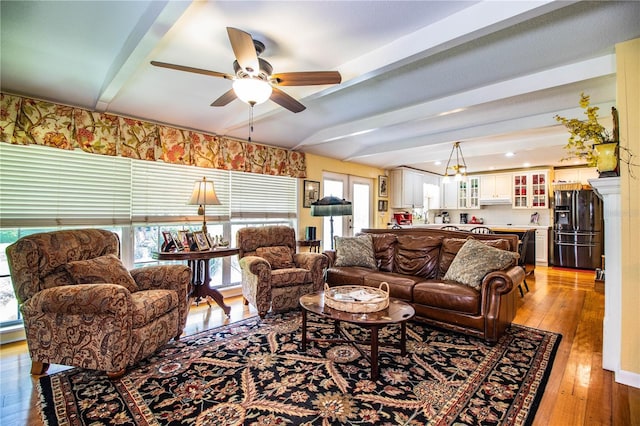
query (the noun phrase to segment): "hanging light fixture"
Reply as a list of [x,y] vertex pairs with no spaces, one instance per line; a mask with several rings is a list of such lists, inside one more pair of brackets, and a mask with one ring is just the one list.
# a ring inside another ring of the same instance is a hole
[[248,77],[246,78],[239,78],[234,81],[232,87],[237,97],[244,102],[252,106],[263,103],[270,98],[272,91],[272,86],[265,80],[255,77]]
[[[446,166],[445,173],[443,180],[443,183],[446,183],[450,181],[450,177],[449,170],[451,169],[453,172],[454,180],[459,181],[466,180],[466,175],[467,167],[460,146],[460,142],[455,142],[453,146]],[[450,165],[454,152],[455,151],[456,157],[456,165]]]

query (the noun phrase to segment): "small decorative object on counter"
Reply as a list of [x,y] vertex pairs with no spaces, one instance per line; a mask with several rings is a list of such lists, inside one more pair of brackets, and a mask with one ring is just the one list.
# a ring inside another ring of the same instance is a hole
[[539,221],[539,214],[540,213],[536,212],[531,215],[530,223],[536,225],[538,225]]

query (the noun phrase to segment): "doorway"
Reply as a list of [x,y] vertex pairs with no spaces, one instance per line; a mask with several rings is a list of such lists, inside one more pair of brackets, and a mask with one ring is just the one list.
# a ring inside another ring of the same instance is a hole
[[[323,197],[331,195],[339,198],[343,198],[352,202],[353,208],[353,214],[350,216],[334,217],[334,236],[352,236],[364,229],[372,226],[373,208],[372,204],[373,196],[373,180],[368,178],[325,172],[323,175]],[[330,221],[330,217],[325,217],[323,224],[323,246],[325,250],[331,248]]]

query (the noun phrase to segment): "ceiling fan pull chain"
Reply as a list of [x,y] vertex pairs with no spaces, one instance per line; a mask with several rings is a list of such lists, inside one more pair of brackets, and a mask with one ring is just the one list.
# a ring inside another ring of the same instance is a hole
[[251,135],[253,131],[253,127],[254,111],[254,107],[255,103],[250,103],[250,109],[249,128],[249,133],[248,142],[252,142]]

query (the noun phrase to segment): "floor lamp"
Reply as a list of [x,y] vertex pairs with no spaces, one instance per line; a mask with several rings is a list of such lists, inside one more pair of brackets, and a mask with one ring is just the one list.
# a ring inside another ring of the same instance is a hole
[[352,203],[343,199],[333,196],[327,196],[311,204],[311,216],[330,216],[330,222],[331,250],[333,250],[334,246],[334,235],[333,216],[339,216],[352,215]]

